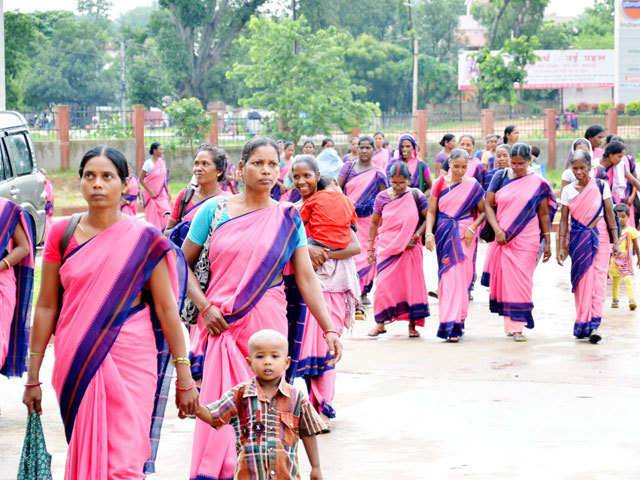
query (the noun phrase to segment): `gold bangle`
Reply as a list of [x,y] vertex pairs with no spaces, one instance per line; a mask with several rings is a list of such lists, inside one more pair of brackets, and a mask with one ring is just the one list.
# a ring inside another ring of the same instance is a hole
[[44,352],[38,352],[30,351],[29,354],[30,357],[43,356],[44,354]]
[[190,360],[186,357],[178,357],[174,359],[173,360],[173,364],[176,366],[180,364],[181,365],[185,365],[189,367],[191,366],[191,364]]
[[2,259],[3,264],[4,262],[7,268],[5,269],[9,270],[13,267],[12,266],[9,261],[5,258]]

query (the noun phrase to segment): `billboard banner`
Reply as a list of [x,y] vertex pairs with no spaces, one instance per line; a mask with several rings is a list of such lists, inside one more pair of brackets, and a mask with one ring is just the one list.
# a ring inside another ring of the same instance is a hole
[[[538,59],[535,63],[527,67],[527,79],[523,89],[601,88],[613,88],[615,80],[615,59],[614,50],[536,50]],[[472,80],[477,78],[479,72],[474,57],[475,51],[460,51],[458,65],[458,89],[463,90],[472,90]]]
[[616,10],[615,35],[615,50],[616,54],[615,67],[615,103],[626,103],[633,101],[640,100],[640,0],[616,0],[615,5]]

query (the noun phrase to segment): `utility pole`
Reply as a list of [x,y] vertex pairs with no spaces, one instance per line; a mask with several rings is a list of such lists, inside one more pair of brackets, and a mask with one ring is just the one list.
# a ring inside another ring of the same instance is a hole
[[4,21],[4,9],[3,0],[0,0],[0,110],[2,111],[6,110],[6,83],[5,78],[6,66],[5,62]]
[[409,12],[409,19],[412,33],[413,47],[413,67],[412,90],[412,114],[415,115],[417,110],[418,98],[418,71],[419,67],[418,60],[419,53],[418,36],[415,25],[413,7],[413,1],[409,0],[408,4]]
[[127,88],[126,81],[126,72],[125,63],[126,59],[125,54],[125,46],[124,41],[121,41],[120,55],[121,67],[120,89],[121,101],[120,110],[121,125],[124,130],[127,124],[126,113],[126,92]]

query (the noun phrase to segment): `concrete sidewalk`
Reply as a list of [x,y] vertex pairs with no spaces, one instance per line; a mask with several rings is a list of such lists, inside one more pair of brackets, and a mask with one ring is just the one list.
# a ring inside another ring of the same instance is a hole
[[[530,342],[519,345],[503,335],[501,318],[489,314],[487,290],[477,285],[463,342],[447,345],[436,338],[437,306],[432,298],[432,313],[420,339],[406,339],[406,324],[391,325],[387,334],[372,340],[365,336],[373,321],[358,322],[352,332],[344,335],[345,358],[338,368],[336,408],[338,416],[330,434],[319,437],[324,478],[333,480],[354,479],[538,479],[595,480],[640,478],[640,414],[640,362],[638,314],[631,314],[623,301],[620,310],[605,309],[602,344],[595,346],[572,339],[574,308],[569,282],[569,268],[550,263],[537,267],[534,299],[536,328],[526,333]],[[24,432],[26,413],[20,402],[23,381],[0,378],[0,480],[14,480]],[[179,420],[171,403],[167,412],[154,479],[188,479],[193,420]],[[62,480],[66,446],[56,400],[50,382],[53,353],[49,348],[41,376],[44,383],[44,423],[49,451],[53,454],[54,478]],[[426,263],[429,287],[435,288],[435,266],[433,254],[429,254]],[[299,445],[304,478],[309,476],[303,447]],[[481,246],[478,265],[482,265],[484,246]]]

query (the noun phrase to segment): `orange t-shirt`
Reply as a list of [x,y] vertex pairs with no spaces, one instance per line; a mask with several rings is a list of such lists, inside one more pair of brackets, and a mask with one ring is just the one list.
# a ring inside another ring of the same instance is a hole
[[351,201],[343,193],[332,191],[319,191],[305,201],[300,209],[300,214],[305,226],[308,237],[321,244],[333,249],[342,249],[347,247],[351,241],[351,225],[355,225],[357,220],[355,209]]

